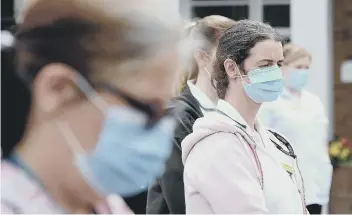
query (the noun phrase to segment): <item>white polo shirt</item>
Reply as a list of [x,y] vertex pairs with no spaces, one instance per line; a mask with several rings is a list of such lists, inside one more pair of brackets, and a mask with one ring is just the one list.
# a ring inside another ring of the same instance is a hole
[[205,108],[212,109],[216,107],[216,104],[213,103],[206,94],[202,91],[194,84],[194,80],[190,80],[186,82],[193,96],[195,97],[202,107],[201,106],[200,108],[203,114],[203,116],[206,112],[207,111],[202,108],[203,107]]

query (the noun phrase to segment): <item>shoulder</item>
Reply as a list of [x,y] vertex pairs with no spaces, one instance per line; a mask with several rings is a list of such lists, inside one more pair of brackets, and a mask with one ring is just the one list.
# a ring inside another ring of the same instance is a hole
[[21,170],[17,168],[13,165],[5,160],[1,160],[1,173],[2,171],[1,180],[1,199],[2,213],[7,211],[11,213],[15,213],[15,214],[23,212],[21,205],[18,200],[23,198],[26,194],[27,189],[23,189],[29,187],[24,185],[25,181],[26,181]]
[[217,133],[206,138],[200,141],[189,156],[184,168],[184,176],[185,184],[191,182],[192,186],[197,186],[199,189],[200,184],[204,183],[211,184],[218,184],[222,182],[227,183],[238,183],[232,179],[235,178],[244,178],[245,181],[257,180],[256,166],[253,166],[254,158],[251,150],[249,146],[250,143],[238,133],[234,134],[228,133]]
[[198,118],[203,117],[203,115],[197,103],[193,103],[192,100],[188,100],[187,97],[180,96],[172,100],[168,106],[167,110],[176,116],[176,123],[175,133],[174,137],[178,139],[176,140],[179,142],[189,134],[192,133],[193,129],[193,125]]
[[316,95],[306,90],[302,91],[302,93],[305,98],[305,99],[310,100],[312,100],[314,102],[319,102],[319,103],[321,102],[320,98]]
[[201,111],[199,102],[197,100],[192,94],[189,88],[187,87],[186,87],[180,96],[176,97],[170,101],[169,105],[168,106],[169,110],[172,110],[176,112],[176,113],[181,112],[187,112],[192,115],[202,115],[202,111]]
[[196,116],[195,117],[203,115],[198,102],[192,95],[184,96],[186,95],[182,95],[180,96],[175,98],[170,101],[167,108],[168,110],[169,111],[173,113],[179,115],[177,114],[187,113],[192,116]]
[[200,140],[194,147],[189,155],[185,164],[185,170],[189,166],[188,168],[200,170],[208,166],[212,166],[225,165],[225,166],[233,161],[240,163],[241,157],[246,156],[245,145],[245,141],[235,134],[224,132],[219,132],[206,136]]
[[304,92],[303,90],[304,102],[308,104],[309,104],[310,107],[315,109],[319,111],[323,111],[324,113],[324,106],[320,98],[316,95],[310,92],[305,90]]

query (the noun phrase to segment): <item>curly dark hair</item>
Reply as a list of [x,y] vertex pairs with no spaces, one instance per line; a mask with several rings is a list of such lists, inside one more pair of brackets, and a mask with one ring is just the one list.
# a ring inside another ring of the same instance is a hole
[[220,99],[224,99],[225,97],[229,82],[227,74],[224,67],[224,62],[226,59],[230,59],[234,60],[239,67],[242,72],[245,59],[249,56],[250,51],[257,43],[267,39],[278,41],[282,43],[284,39],[278,34],[274,28],[267,24],[258,21],[246,20],[241,20],[237,22],[223,34],[219,41],[216,54],[216,59],[214,62],[214,78],[216,82],[217,93]]

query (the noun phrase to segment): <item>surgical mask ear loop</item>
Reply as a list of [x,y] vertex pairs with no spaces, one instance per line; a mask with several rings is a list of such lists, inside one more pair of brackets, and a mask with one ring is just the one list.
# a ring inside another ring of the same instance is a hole
[[207,68],[205,66],[203,67],[206,72],[208,75],[210,79],[212,79],[211,75]]
[[107,110],[109,105],[107,103],[93,88],[88,82],[80,73],[76,72],[76,84],[77,86],[86,96],[102,113],[105,113]]
[[235,66],[238,72],[237,76],[236,74],[235,77],[238,77],[239,76],[244,84],[248,85],[250,84],[246,82],[243,78],[243,76],[248,76],[246,75],[242,75],[236,63]]
[[85,153],[85,151],[75,135],[74,134],[67,123],[60,120],[56,124],[61,133],[71,150],[74,154],[83,153]]
[[[203,68],[206,72],[211,80],[212,80],[212,77],[209,71],[206,67],[207,66],[203,66]],[[204,51],[201,52],[205,52],[204,53],[209,59],[209,61],[211,61],[211,57],[208,55],[209,54]]]
[[206,67],[204,65],[204,69],[207,73],[209,77],[211,86],[215,89],[216,89],[216,80],[212,78],[212,76]]
[[[102,113],[105,113],[107,109],[108,105],[104,99],[94,90],[88,82],[80,73],[76,72],[76,84],[77,86],[87,97]],[[56,123],[56,124],[62,135],[65,139],[68,145],[71,149],[74,154],[81,153],[86,153],[76,136],[72,131],[72,130],[68,124],[68,123],[65,122],[61,120]]]
[[[75,156],[78,154],[82,154],[86,153],[86,149],[85,151],[82,146],[70,128],[70,127],[66,122],[60,121],[56,123],[56,124],[62,135],[70,148],[72,152],[74,157],[73,159],[75,159]],[[88,181],[89,186],[100,196],[103,198],[104,198],[104,194],[100,191],[100,189],[95,187],[89,182]],[[85,171],[84,175],[85,174],[89,174],[91,178],[92,177],[90,171]],[[76,167],[78,171],[78,167]]]

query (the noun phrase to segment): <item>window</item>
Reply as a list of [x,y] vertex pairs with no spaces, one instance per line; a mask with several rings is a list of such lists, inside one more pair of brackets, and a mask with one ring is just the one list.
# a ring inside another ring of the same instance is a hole
[[5,1],[1,1],[1,19],[6,19],[13,18],[14,14],[14,1],[7,0]]
[[293,0],[261,0],[262,5],[255,2],[257,1],[245,0],[186,0],[190,2],[190,11],[193,17],[202,18],[209,15],[220,15],[231,18],[235,20],[248,19],[254,19],[268,23],[272,26],[285,38],[289,41],[290,35],[290,2]]
[[197,17],[202,18],[209,15],[220,15],[237,20],[244,19],[248,18],[248,9],[249,9],[247,5],[242,5],[240,6],[197,6],[192,8],[192,13],[193,17]]
[[263,20],[264,22],[268,22],[270,24],[274,27],[290,27],[290,6],[288,5],[264,5],[263,8]]

